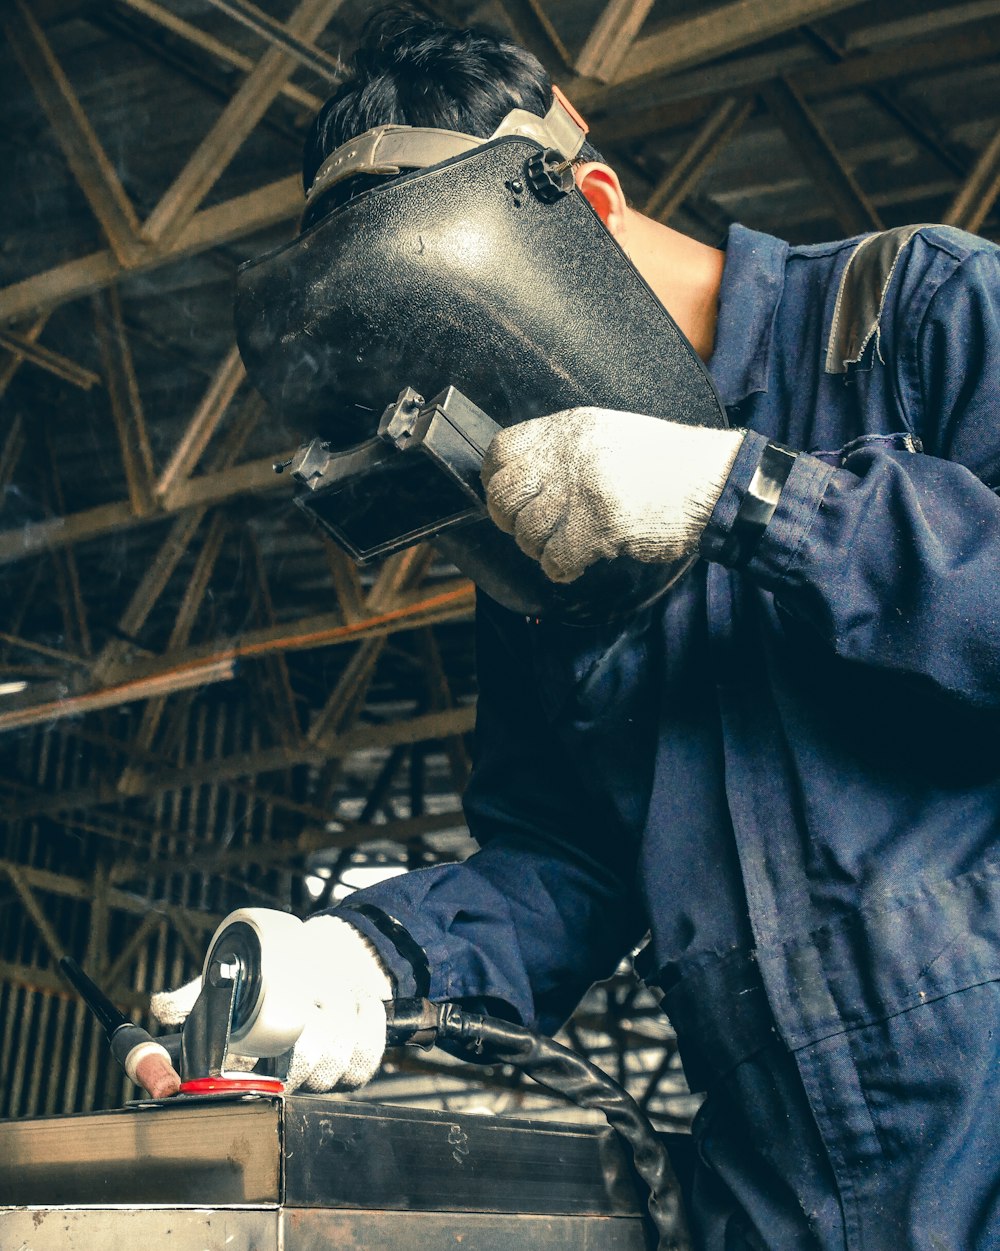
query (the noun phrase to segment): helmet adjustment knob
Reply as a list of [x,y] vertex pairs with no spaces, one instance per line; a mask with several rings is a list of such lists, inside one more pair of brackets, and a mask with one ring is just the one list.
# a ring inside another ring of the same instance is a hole
[[528,158],[525,168],[525,175],[527,183],[534,195],[544,203],[553,203],[571,191],[575,185],[571,162],[555,149],[547,149]]

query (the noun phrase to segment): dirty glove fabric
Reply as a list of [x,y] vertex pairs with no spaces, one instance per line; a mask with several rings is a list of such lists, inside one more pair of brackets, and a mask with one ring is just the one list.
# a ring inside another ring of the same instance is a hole
[[559,412],[502,430],[491,442],[481,470],[491,517],[502,530],[513,535],[522,551],[540,562],[546,575],[555,582],[573,582],[596,559],[626,555],[647,563],[670,562],[692,555],[721,492],[746,432],[687,425],[631,413],[597,408],[578,408]]
[[[383,1001],[392,997],[391,981],[367,940],[352,926],[330,915],[313,917],[302,926],[302,939],[295,966],[288,969],[288,978],[302,983],[304,1028],[293,1049],[285,1084],[286,1092],[302,1089],[315,1092],[357,1088],[371,1079],[380,1064],[385,1045],[386,1020]],[[200,976],[177,990],[152,994],[151,1011],[163,1025],[181,1026],[202,989]],[[257,1059],[229,1054],[226,1067],[234,1071],[250,1071]]]
[[383,1001],[392,998],[391,980],[367,940],[350,924],[328,915],[308,919],[303,928],[309,963],[307,971],[311,1002],[303,1031],[294,1048],[285,1084],[287,1090],[327,1091],[333,1089],[355,1089],[367,1083],[378,1069],[385,1049],[386,1019]]

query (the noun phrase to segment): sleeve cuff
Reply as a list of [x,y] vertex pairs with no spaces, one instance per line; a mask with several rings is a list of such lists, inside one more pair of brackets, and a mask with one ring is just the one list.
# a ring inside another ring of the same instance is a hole
[[404,956],[396,945],[362,912],[349,908],[337,908],[320,915],[329,915],[350,925],[368,940],[392,981],[394,998],[410,998],[426,993],[426,989],[419,986],[414,971],[413,964]]
[[719,560],[745,496],[768,441],[766,437],[753,430],[747,430],[722,491],[716,503],[700,541],[700,555],[711,560]]
[[[796,556],[812,524],[829,482],[836,470],[815,457],[799,453],[781,490],[776,508],[751,558],[743,569],[765,584],[782,576]],[[748,431],[701,540],[700,554],[707,559],[732,564],[721,559],[738,513],[769,441],[767,437],[755,431]]]

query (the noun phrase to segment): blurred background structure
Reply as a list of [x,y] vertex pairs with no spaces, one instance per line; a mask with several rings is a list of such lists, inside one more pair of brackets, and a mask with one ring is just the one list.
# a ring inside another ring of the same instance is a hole
[[[338,82],[372,3],[348,0],[117,0],[3,0],[0,80],[0,597],[0,1117],[113,1107],[136,1093],[109,1064],[103,1043],[54,970],[59,954],[74,954],[121,1005],[141,1018],[149,990],[182,982],[198,971],[213,928],[228,910],[248,903],[308,913],[377,875],[468,854],[459,796],[468,773],[475,708],[471,586],[427,549],[415,549],[359,572],[303,518],[273,466],[313,432],[291,429],[247,388],[231,329],[232,278],[239,263],[291,237],[301,207],[299,155],[310,117]],[[1000,0],[425,0],[424,11],[507,29],[538,54],[580,110],[635,206],[707,242],[720,243],[733,220],[802,243],[917,221],[946,221],[1000,240]],[[568,1039],[632,1088],[660,1126],[684,1125],[692,1112],[672,1038],[650,998],[625,971],[591,993],[567,1028]],[[444,1056],[395,1055],[367,1096],[440,1107],[568,1115],[505,1070],[470,1071]]]

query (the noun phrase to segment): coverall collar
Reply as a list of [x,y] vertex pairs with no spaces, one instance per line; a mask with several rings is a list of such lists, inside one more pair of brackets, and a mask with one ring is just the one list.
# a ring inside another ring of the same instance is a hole
[[715,345],[708,367],[726,408],[735,407],[754,392],[766,392],[774,322],[784,285],[785,265],[790,245],[774,237],[734,224],[729,229],[721,287]]

